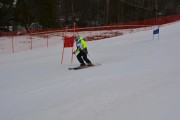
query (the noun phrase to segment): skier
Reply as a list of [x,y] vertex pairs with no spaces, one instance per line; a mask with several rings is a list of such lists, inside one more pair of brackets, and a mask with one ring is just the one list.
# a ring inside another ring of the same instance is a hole
[[74,41],[75,39],[77,49],[73,52],[73,54],[77,54],[77,58],[80,63],[80,66],[86,66],[85,61],[89,67],[90,66],[92,65],[91,61],[87,58],[88,51],[87,50],[87,44],[83,38],[84,37],[82,37],[77,34],[76,36],[75,34]]

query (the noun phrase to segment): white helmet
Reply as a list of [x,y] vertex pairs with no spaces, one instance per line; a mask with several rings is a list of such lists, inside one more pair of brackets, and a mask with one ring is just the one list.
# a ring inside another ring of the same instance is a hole
[[74,37],[74,39],[75,41],[79,39],[80,37],[77,33]]

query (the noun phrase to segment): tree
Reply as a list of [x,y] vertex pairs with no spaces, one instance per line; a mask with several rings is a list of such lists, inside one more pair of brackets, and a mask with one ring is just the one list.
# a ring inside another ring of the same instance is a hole
[[38,0],[18,0],[16,8],[15,16],[16,18],[16,23],[21,25],[26,26],[28,24],[34,23],[38,23],[42,25],[44,28],[53,27],[57,27],[56,20],[56,0],[44,0],[46,1]]
[[9,8],[0,8],[0,15],[2,16],[0,19],[1,27],[5,22],[3,21],[8,21],[9,24],[13,22],[9,22],[13,15],[14,18],[14,25],[22,25],[26,26],[27,24],[36,23],[42,24],[44,28],[57,27],[62,27],[68,25],[72,26],[75,21],[79,26],[95,26],[104,25],[123,22],[134,21],[155,17],[156,15],[160,13],[163,15],[171,15],[176,13],[176,10],[179,4],[179,0],[170,0],[172,1],[166,0],[18,0],[15,9],[12,4],[14,0],[1,0],[3,4],[9,5]]
[[13,6],[12,2],[13,4],[13,0],[1,0],[0,4],[1,2],[0,14],[1,18],[0,16],[0,26],[9,26],[11,23],[12,18],[13,20],[12,16]]

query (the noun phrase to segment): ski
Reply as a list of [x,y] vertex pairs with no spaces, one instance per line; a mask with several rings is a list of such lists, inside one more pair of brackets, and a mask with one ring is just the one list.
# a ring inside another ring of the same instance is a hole
[[68,68],[70,70],[78,70],[86,68],[93,67],[101,65],[102,64],[93,64],[91,65],[79,66],[78,67]]

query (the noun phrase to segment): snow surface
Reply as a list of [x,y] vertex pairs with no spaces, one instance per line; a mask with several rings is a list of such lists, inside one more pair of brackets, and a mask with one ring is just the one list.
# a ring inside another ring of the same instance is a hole
[[95,63],[100,63],[103,65],[76,71],[71,71],[66,68],[76,66],[79,64],[74,56],[74,63],[70,64],[71,53],[71,49],[65,49],[64,64],[60,62],[62,50],[62,45],[48,48],[43,48],[20,52],[13,54],[0,55],[0,120],[180,120],[180,44],[180,23],[179,23],[160,28],[160,40],[157,39],[157,35],[153,41],[152,38],[152,30],[129,34],[118,37],[110,38],[98,41],[94,41],[88,42],[89,58]]

